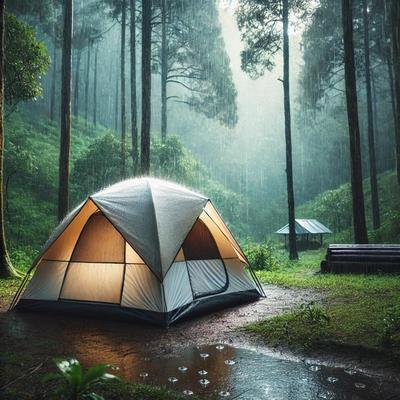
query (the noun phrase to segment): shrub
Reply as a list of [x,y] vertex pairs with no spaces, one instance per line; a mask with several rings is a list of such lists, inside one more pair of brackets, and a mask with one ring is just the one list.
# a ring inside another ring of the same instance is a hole
[[253,269],[258,270],[263,270],[270,271],[277,270],[281,264],[282,261],[278,255],[278,250],[269,242],[262,244],[248,242],[244,247],[244,251]]

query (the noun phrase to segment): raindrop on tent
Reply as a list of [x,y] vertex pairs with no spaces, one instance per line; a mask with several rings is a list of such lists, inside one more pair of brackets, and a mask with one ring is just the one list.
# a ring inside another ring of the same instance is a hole
[[173,384],[177,382],[179,380],[175,377],[170,377],[169,376],[168,381]]
[[237,363],[233,360],[226,360],[223,362],[227,365],[231,366],[236,364]]
[[184,390],[183,393],[185,395],[190,396],[194,394],[194,392],[190,390]]
[[321,367],[317,365],[311,365],[309,369],[313,372],[317,372],[317,371],[321,370]]
[[230,392],[228,391],[220,391],[219,394],[220,397],[228,397],[230,396]]
[[217,345],[216,348],[218,351],[222,351],[224,348],[224,346],[222,345]]
[[138,375],[143,379],[147,378],[149,374],[146,372],[142,372]]
[[178,370],[183,373],[187,371],[189,369],[185,366],[180,366],[179,368],[178,366]]
[[206,386],[210,384],[210,381],[204,378],[202,379],[201,379],[198,381],[202,386]]
[[209,354],[207,353],[200,353],[200,357],[204,360],[209,357]]

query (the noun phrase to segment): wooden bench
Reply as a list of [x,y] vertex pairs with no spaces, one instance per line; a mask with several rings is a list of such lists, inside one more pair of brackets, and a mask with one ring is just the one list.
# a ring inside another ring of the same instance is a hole
[[374,244],[369,245],[363,244],[334,244],[329,246],[327,250],[326,259],[321,262],[321,272],[328,273],[376,273],[380,272],[387,273],[400,273],[400,245],[392,244],[382,244],[378,245]]

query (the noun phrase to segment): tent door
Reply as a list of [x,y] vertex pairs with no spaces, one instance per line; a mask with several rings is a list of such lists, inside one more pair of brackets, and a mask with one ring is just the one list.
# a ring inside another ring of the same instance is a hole
[[229,284],[227,272],[215,241],[212,235],[204,222],[199,219],[195,224],[185,240],[182,247],[186,262],[189,276],[194,298],[202,297],[223,292],[228,288]]

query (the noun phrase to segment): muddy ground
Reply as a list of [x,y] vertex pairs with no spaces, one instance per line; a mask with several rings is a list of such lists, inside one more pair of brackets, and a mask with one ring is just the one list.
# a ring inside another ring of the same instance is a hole
[[[107,363],[119,366],[121,375],[127,377],[131,375],[131,371],[136,359],[146,357],[166,357],[183,347],[222,343],[228,343],[234,346],[251,348],[283,358],[301,358],[302,356],[279,350],[268,349],[254,336],[239,331],[238,328],[248,323],[280,314],[300,304],[323,299],[325,295],[317,291],[268,285],[263,287],[267,296],[257,302],[223,310],[175,324],[168,329],[156,327],[142,323],[138,323],[93,319],[68,315],[38,314],[23,312],[5,312],[6,308],[4,303],[0,313],[0,332],[3,361],[20,365],[20,371],[32,369],[56,356],[74,356],[87,365],[98,363]],[[356,351],[351,354],[339,352],[314,355],[313,359],[327,365],[337,365],[359,369],[374,375],[399,378],[395,368],[379,356]],[[0,387],[14,378],[15,368],[0,369]]]

